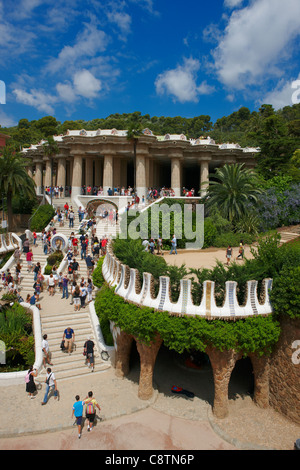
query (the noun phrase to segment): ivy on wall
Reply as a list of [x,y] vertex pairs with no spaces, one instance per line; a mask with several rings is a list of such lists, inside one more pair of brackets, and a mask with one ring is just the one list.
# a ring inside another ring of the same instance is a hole
[[193,349],[204,352],[207,346],[212,346],[221,351],[233,349],[244,354],[255,353],[259,355],[269,355],[279,338],[280,332],[280,325],[272,316],[264,317],[251,317],[235,321],[209,320],[199,317],[179,316],[171,315],[167,312],[159,312],[147,307],[140,307],[134,304],[126,302],[123,298],[118,295],[105,283],[97,294],[95,302],[95,308],[100,320],[101,325],[108,321],[112,321],[123,331],[134,336],[139,340],[148,344],[153,340],[157,333],[161,336],[166,346],[180,353]]

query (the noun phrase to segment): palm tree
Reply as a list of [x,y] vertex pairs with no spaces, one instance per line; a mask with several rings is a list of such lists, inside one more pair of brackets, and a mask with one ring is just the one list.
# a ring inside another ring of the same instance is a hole
[[51,187],[50,193],[51,201],[51,206],[52,204],[52,197],[53,193],[52,189],[53,181],[53,159],[54,155],[59,153],[59,148],[57,144],[52,136],[49,136],[46,141],[43,145],[43,151],[44,155],[49,157],[51,162],[51,183],[50,187]]
[[7,201],[7,210],[8,228],[12,227],[12,199],[13,195],[21,193],[25,196],[31,198],[35,197],[35,181],[28,175],[26,167],[28,166],[29,162],[20,153],[14,152],[13,147],[5,146],[0,157],[0,189],[3,195],[6,195]]
[[209,183],[206,204],[207,208],[217,207],[223,216],[232,223],[236,223],[245,215],[247,215],[247,206],[249,206],[249,202],[257,202],[258,197],[263,191],[258,188],[257,182],[258,182],[256,174],[252,170],[246,169],[244,164],[234,164],[230,165],[226,164],[222,167],[217,169],[215,174],[209,176],[215,179],[205,183]]
[[143,133],[143,129],[141,124],[133,122],[129,124],[127,131],[127,139],[130,140],[133,144],[134,164],[134,190],[136,190],[136,151],[139,137],[144,134]]

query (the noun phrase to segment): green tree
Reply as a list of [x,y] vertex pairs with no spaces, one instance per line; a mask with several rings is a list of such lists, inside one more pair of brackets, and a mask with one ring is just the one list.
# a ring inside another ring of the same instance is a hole
[[209,183],[206,205],[208,209],[215,207],[219,208],[220,214],[232,223],[238,222],[247,212],[247,206],[250,201],[257,202],[257,198],[263,191],[257,187],[257,178],[255,173],[251,170],[245,168],[244,164],[236,164],[230,165],[226,164],[221,168],[217,168],[216,173],[211,175]]
[[6,195],[7,201],[7,208],[8,228],[12,227],[12,217],[13,213],[12,208],[12,199],[15,194],[21,193],[29,198],[33,198],[35,195],[35,184],[32,178],[28,175],[26,167],[28,166],[29,162],[22,156],[18,153],[14,152],[11,147],[7,146],[3,150],[2,154],[0,157],[0,187],[2,194]]

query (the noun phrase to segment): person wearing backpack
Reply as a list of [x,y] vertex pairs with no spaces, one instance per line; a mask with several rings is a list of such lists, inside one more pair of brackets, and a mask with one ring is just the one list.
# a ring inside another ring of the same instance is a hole
[[89,390],[88,395],[89,396],[84,399],[84,402],[86,406],[86,418],[88,422],[87,432],[88,430],[88,432],[92,431],[93,427],[93,425],[96,415],[96,408],[98,408],[100,412],[101,409],[95,398],[93,398],[93,392]]
[[32,368],[34,367],[32,365],[25,376],[26,390],[27,394],[28,392],[28,397],[32,399],[36,398],[37,397],[33,394],[37,391],[36,386],[34,381],[34,377],[37,377],[37,370]]

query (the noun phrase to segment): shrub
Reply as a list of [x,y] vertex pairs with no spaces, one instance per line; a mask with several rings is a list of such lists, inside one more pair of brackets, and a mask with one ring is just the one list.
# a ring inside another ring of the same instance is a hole
[[229,245],[233,246],[231,247],[237,247],[240,243],[243,239],[243,243],[249,245],[253,243],[256,237],[255,236],[248,233],[239,233],[229,232],[221,235],[217,235],[214,240],[213,246],[219,248],[226,247]]
[[1,368],[3,370],[24,370],[34,363],[34,340],[32,328],[32,316],[30,311],[28,311],[19,304],[15,302],[12,306],[6,307],[0,312],[0,339],[4,342],[6,349],[6,365]]
[[50,222],[54,216],[55,212],[54,208],[50,205],[41,205],[35,213],[31,219],[30,228],[38,232],[42,231]]
[[273,288],[270,295],[271,302],[275,312],[276,316],[281,315],[286,315],[293,319],[300,318],[300,312],[299,308],[300,302],[300,285],[299,281],[300,277],[300,265],[292,268],[286,267],[281,271],[279,276],[275,279],[273,284]]
[[204,221],[204,241],[203,248],[207,248],[214,245],[215,240],[217,236],[217,230],[211,218],[207,217]]
[[114,322],[123,331],[134,336],[139,340],[148,344],[154,338],[157,333],[161,336],[166,346],[180,353],[194,349],[204,352],[207,346],[210,345],[222,351],[232,349],[240,351],[244,354],[255,352],[260,355],[270,354],[279,337],[280,331],[280,325],[271,317],[252,317],[245,319],[240,319],[235,322],[225,322],[221,320],[208,320],[200,317],[174,316],[170,315],[166,312],[156,312],[152,309],[147,307],[139,307],[127,302],[119,296],[115,294],[113,290],[106,285],[98,292],[95,304],[95,308],[101,319],[104,317]]
[[63,259],[64,258],[64,254],[59,250],[56,251],[49,255],[47,259],[47,263],[48,265],[53,267],[54,265],[59,266],[59,265]]
[[101,288],[105,281],[104,280],[102,272],[102,267],[104,259],[104,257],[101,257],[98,262],[96,267],[92,275],[92,277],[93,283],[96,287]]

